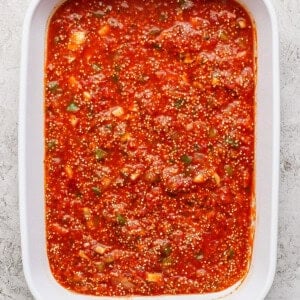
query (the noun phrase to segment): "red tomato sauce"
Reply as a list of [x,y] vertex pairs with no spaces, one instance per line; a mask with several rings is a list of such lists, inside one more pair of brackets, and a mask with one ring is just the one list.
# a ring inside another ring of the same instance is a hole
[[255,54],[255,29],[247,12],[236,2],[229,0],[118,1],[68,0],[59,7],[49,21],[45,75],[45,184],[47,247],[50,266],[55,279],[67,289],[80,293],[98,295],[149,295],[203,293],[220,291],[243,279],[247,272],[252,250],[252,236],[254,168]]

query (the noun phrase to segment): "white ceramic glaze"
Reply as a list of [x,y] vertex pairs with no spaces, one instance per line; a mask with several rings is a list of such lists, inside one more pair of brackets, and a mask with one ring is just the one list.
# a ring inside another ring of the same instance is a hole
[[[44,137],[43,90],[45,42],[47,22],[55,6],[59,4],[60,0],[33,0],[28,10],[24,24],[22,51],[19,117],[19,192],[23,266],[26,279],[30,289],[35,298],[41,300],[80,300],[113,299],[110,297],[100,297],[80,295],[68,291],[57,283],[50,272],[46,251],[44,196],[44,173],[43,162],[44,156],[43,141]],[[222,292],[202,295],[164,296],[150,297],[157,300],[193,299],[202,300],[214,299],[259,300],[264,298],[272,283],[275,271],[276,259],[278,197],[280,117],[279,86],[278,31],[275,13],[269,0],[240,0],[252,16],[257,28],[257,47],[258,62],[256,112],[256,210],[255,231],[253,251],[253,255],[248,274],[242,283]],[[143,300],[148,297],[129,297],[135,300]],[[114,299],[128,299],[128,297],[115,297]]]

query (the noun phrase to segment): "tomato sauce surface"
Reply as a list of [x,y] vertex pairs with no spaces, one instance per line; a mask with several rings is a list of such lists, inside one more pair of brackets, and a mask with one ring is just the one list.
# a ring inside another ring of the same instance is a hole
[[252,250],[254,147],[255,77],[255,29],[247,12],[236,2],[229,0],[169,0],[102,1],[86,0],[68,0],[57,8],[49,22],[45,76],[45,182],[47,249],[51,270],[57,281],[66,288],[79,293],[112,296],[204,293],[220,291],[243,279],[247,272]]

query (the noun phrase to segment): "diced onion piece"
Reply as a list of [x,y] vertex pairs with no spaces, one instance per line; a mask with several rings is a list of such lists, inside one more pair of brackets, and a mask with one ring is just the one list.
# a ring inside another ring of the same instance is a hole
[[107,25],[102,26],[98,31],[98,34],[101,36],[106,36],[110,30],[110,26],[106,24]]
[[198,89],[203,89],[203,84],[197,81],[194,81],[193,83],[193,87],[197,88]]
[[79,120],[80,119],[75,116],[76,115],[71,115],[69,120],[70,120],[71,125],[74,127],[78,124]]
[[139,108],[137,104],[135,103],[134,103],[130,106],[129,110],[133,112],[138,112],[139,110]]
[[59,234],[62,234],[63,235],[68,233],[69,231],[69,230],[63,227],[59,224],[57,223],[53,223],[51,227],[53,231]]
[[150,282],[158,282],[162,280],[162,274],[160,273],[152,273],[146,272],[146,280]]
[[190,53],[186,53],[188,54],[185,54],[183,62],[186,64],[190,64],[195,60],[191,57]]
[[112,114],[113,115],[117,117],[122,117],[120,116],[124,115],[124,109],[122,107],[118,106],[114,108],[113,108],[111,112]]
[[114,278],[113,277],[112,282],[117,285],[121,285],[124,289],[129,290],[133,289],[136,286],[131,282],[130,282],[128,278],[123,276],[119,276]]
[[246,22],[247,21],[243,18],[238,18],[237,21],[238,26],[242,29],[245,29],[247,25]]
[[196,175],[193,179],[193,182],[196,183],[202,183],[206,181],[206,177],[204,173],[202,172],[200,172],[200,173]]
[[145,176],[144,177],[147,182],[154,183],[160,181],[160,175],[156,173],[154,173],[156,172],[152,170],[148,170],[145,174]]
[[86,100],[90,100],[92,97],[90,93],[86,91],[85,92],[84,90],[83,95]]
[[75,77],[76,76],[70,76],[69,79],[69,85],[73,88],[80,88],[81,86],[79,82]]
[[213,178],[218,186],[220,185],[221,180],[219,175],[215,172],[213,175]]
[[198,277],[202,277],[205,276],[207,272],[206,271],[205,269],[201,268],[202,269],[198,269],[196,272],[196,276]]
[[140,176],[140,171],[137,171],[135,172],[130,175],[130,179],[133,181],[137,180]]
[[68,55],[67,57],[66,55],[66,58],[68,62],[68,63],[72,63],[76,58],[76,57],[72,55]]
[[71,179],[73,176],[73,171],[71,167],[72,166],[66,165],[65,168],[65,170],[67,177]]
[[129,133],[125,133],[125,134],[121,136],[120,141],[124,143],[129,141],[130,139],[131,141],[131,134]]
[[106,246],[101,244],[97,244],[93,249],[96,253],[103,255],[108,249],[109,247]]
[[103,262],[96,262],[94,263],[96,267],[99,272],[103,272],[105,268],[105,263]]
[[111,183],[112,179],[108,177],[104,177],[101,182],[102,183],[102,187],[105,188],[107,188]]
[[103,260],[106,264],[110,264],[114,262],[115,261],[115,257],[111,254],[107,255],[106,254],[103,258]]
[[184,74],[181,74],[180,78],[182,83],[189,83],[188,75],[186,73],[182,73]]
[[83,214],[85,219],[88,220],[90,219],[92,215],[91,212],[90,208],[86,207],[84,207],[83,210]]
[[211,82],[213,86],[214,86],[218,85],[220,81],[219,79],[215,74],[212,78],[212,82]]
[[75,51],[80,48],[80,46],[84,43],[86,38],[86,34],[85,31],[74,31],[71,35],[69,39],[68,48],[69,50],[74,51]]
[[85,253],[83,250],[79,250],[78,255],[82,258],[88,260],[89,260],[89,258]]
[[193,123],[189,123],[185,125],[186,130],[189,131],[193,129]]

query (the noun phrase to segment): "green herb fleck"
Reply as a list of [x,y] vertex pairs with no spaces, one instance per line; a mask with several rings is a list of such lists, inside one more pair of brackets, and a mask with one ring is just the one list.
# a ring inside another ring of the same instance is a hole
[[50,81],[47,86],[48,86],[48,89],[52,92],[56,92],[58,90],[59,86],[58,82],[56,81]]
[[96,11],[92,12],[93,16],[97,18],[103,18],[106,14],[106,12],[101,10]]
[[93,191],[95,195],[99,196],[101,193],[101,191],[99,187],[95,186],[93,188],[92,186],[92,191]]
[[95,263],[96,269],[97,267],[98,272],[103,272],[106,266],[104,262],[99,262]]
[[193,170],[191,167],[187,166],[184,170],[184,176],[186,177],[190,176]]
[[153,48],[160,51],[161,49],[162,51],[162,45],[158,43],[153,43]]
[[51,150],[55,148],[57,146],[58,142],[56,139],[52,139],[48,141],[47,146],[49,150]]
[[228,135],[225,139],[225,142],[229,145],[234,148],[238,148],[239,146],[239,142],[235,139],[229,136]]
[[124,226],[126,223],[126,219],[123,215],[119,214],[117,214],[116,219],[117,219],[117,223],[122,226]]
[[228,39],[228,35],[226,31],[224,30],[220,30],[218,34],[218,37],[223,41],[227,41]]
[[195,151],[199,151],[201,149],[198,143],[195,143],[194,145],[194,149]]
[[183,107],[185,103],[185,99],[181,98],[177,99],[174,103],[174,107],[178,109]]
[[74,102],[71,102],[67,107],[67,111],[70,112],[76,112],[80,109],[79,108]]
[[228,165],[225,165],[224,168],[225,172],[230,176],[234,175],[233,174],[233,170],[232,166]]
[[166,245],[162,248],[161,253],[161,254],[163,257],[167,257],[172,253],[172,249],[170,245]]
[[168,19],[168,14],[166,12],[162,12],[159,17],[159,21],[164,22]]
[[142,74],[142,75],[138,77],[138,82],[142,83],[146,83],[149,79],[149,76],[145,75],[147,74]]
[[202,260],[204,256],[202,251],[200,251],[196,253],[195,256],[196,260]]
[[100,64],[94,63],[92,65],[92,69],[97,72],[101,71],[102,70],[102,66]]
[[120,65],[116,65],[115,64],[114,69],[116,72],[120,72],[121,70],[121,66]]
[[172,257],[164,257],[161,262],[162,262],[162,266],[165,267],[169,267],[173,264],[173,260]]
[[111,76],[111,78],[114,83],[118,83],[119,81],[119,75],[115,73]]
[[60,42],[61,42],[61,40],[60,36],[55,36],[54,39],[54,43],[57,44]]
[[185,154],[181,156],[181,160],[184,164],[189,165],[192,161],[192,157],[189,156]]
[[157,27],[154,27],[150,29],[149,33],[150,35],[154,35],[155,36],[160,34],[161,33],[161,29]]
[[212,127],[212,128],[209,129],[209,133],[208,133],[210,138],[212,138],[216,137],[218,133],[217,129]]
[[227,253],[228,260],[229,259],[233,259],[233,258],[235,254],[235,252],[233,248],[230,248]]
[[105,124],[105,128],[111,131],[112,131],[113,127],[111,124],[107,124],[106,126]]
[[95,150],[95,156],[97,160],[102,160],[106,157],[108,153],[102,149],[99,148]]

